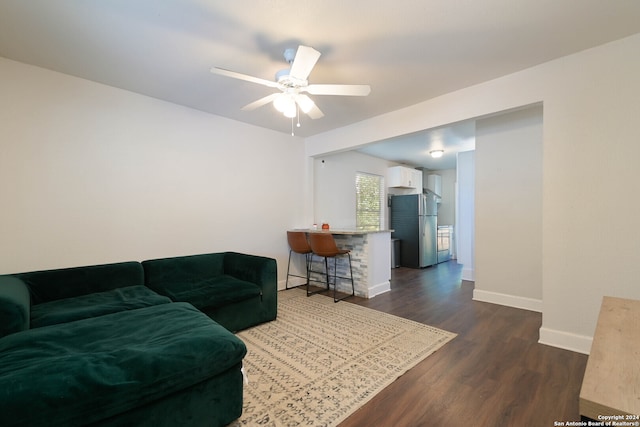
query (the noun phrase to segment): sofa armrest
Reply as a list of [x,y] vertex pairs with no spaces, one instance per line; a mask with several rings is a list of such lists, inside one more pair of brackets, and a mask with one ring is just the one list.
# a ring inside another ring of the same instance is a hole
[[26,284],[21,280],[13,276],[7,275],[0,275],[0,338],[13,333],[30,329],[30,306],[31,302],[29,290]]
[[234,252],[226,252],[224,258],[224,274],[232,276],[238,279],[257,284],[261,288],[263,300],[276,302],[277,292],[277,267],[275,259],[260,256],[245,254]]

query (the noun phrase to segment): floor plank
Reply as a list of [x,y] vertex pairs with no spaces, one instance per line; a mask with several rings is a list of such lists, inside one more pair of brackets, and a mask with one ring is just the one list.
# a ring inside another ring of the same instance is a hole
[[553,426],[555,421],[579,421],[578,404],[579,391],[587,360],[585,355],[538,344],[538,332],[541,325],[541,314],[472,300],[473,282],[461,281],[461,267],[454,260],[424,269],[399,268],[392,270],[392,291],[371,299],[349,298],[350,302],[410,319],[457,333],[458,337],[406,373],[342,423],[339,427],[404,426]]

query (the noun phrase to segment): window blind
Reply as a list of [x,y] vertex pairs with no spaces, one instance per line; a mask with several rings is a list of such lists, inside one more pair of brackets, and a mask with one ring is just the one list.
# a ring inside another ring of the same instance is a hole
[[358,229],[371,230],[384,228],[384,217],[383,213],[384,201],[384,177],[379,175],[357,172],[356,177],[356,226]]

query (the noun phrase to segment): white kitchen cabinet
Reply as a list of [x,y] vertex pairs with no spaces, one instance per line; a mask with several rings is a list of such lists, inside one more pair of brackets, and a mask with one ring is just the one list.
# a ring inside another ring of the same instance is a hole
[[397,188],[422,188],[422,171],[402,166],[396,166],[388,168],[387,177],[388,187]]

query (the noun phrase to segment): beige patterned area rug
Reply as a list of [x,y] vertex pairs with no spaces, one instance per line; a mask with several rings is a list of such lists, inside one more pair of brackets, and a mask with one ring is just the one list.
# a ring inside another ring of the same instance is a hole
[[455,334],[426,325],[346,302],[334,303],[332,298],[321,295],[307,296],[303,289],[279,291],[279,307],[277,320],[237,333],[247,346],[248,353],[243,362],[248,382],[244,387],[244,399],[243,416],[230,426],[336,426],[401,375],[454,338]]

